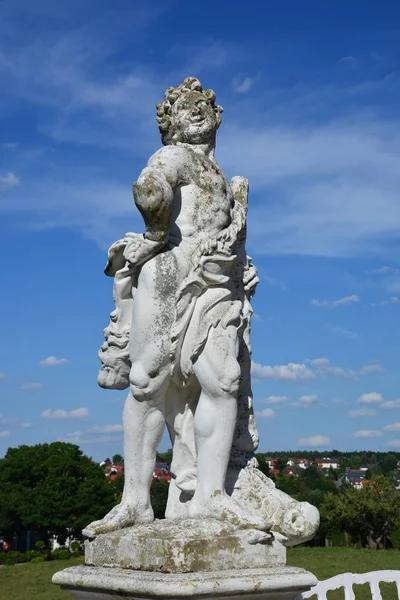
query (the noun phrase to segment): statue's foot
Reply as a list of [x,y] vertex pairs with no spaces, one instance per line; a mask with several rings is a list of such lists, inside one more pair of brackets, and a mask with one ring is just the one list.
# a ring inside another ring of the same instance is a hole
[[126,503],[122,503],[115,506],[103,519],[90,523],[82,532],[83,536],[92,539],[101,534],[131,526],[135,524],[146,524],[154,521],[154,514],[152,508],[150,507],[146,509],[139,509],[132,505]]
[[231,497],[224,492],[216,490],[210,498],[201,501],[195,496],[189,505],[189,516],[192,518],[214,518],[223,521],[227,521],[240,528],[252,528],[264,531],[268,529],[267,525],[263,518],[256,513],[243,507]]

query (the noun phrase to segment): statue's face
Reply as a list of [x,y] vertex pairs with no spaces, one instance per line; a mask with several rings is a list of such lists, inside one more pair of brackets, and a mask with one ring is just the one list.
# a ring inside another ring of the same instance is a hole
[[215,133],[218,127],[218,118],[212,107],[207,101],[202,93],[196,91],[192,91],[184,94],[174,103],[172,112],[173,124],[176,139],[182,142],[193,144],[199,144],[206,143],[214,139]]

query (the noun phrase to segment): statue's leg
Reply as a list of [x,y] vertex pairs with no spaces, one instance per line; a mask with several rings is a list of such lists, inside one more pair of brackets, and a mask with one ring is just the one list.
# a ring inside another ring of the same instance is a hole
[[266,524],[260,516],[241,506],[225,492],[225,482],[237,417],[237,398],[240,376],[240,367],[237,360],[238,350],[238,335],[236,325],[229,325],[225,328],[221,325],[211,328],[205,348],[194,365],[194,371],[201,387],[201,393],[195,415],[195,433],[198,456],[197,461],[197,487],[189,508],[190,517],[211,517],[229,521],[239,526],[266,529]]
[[170,380],[170,360],[169,355],[171,326],[174,316],[175,291],[177,275],[174,259],[170,252],[156,257],[144,265],[140,274],[133,307],[132,326],[130,337],[130,357],[132,366],[129,377],[130,383],[130,390],[125,404],[123,416],[124,436],[124,463],[125,479],[123,496],[120,504],[115,507],[102,520],[90,524],[83,532],[88,537],[94,537],[100,533],[122,528],[137,523],[151,522],[154,518],[150,502],[150,487],[153,475],[157,448],[162,436],[165,424],[165,396]]
[[171,467],[172,479],[170,483],[165,517],[168,519],[184,518],[188,516],[188,504],[192,497],[196,487],[197,467],[197,457],[194,432],[194,415],[200,392],[199,384],[195,381],[185,386],[179,386],[172,382],[169,387],[166,398],[166,414],[167,424],[173,448],[173,457]]

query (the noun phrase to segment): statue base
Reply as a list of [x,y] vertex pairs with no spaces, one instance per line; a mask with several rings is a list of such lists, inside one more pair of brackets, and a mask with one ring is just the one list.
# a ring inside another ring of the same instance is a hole
[[213,519],[186,519],[173,521],[164,520],[101,534],[92,541],[85,541],[85,566],[68,568],[55,574],[52,581],[71,593],[76,600],[109,600],[123,597],[127,600],[150,599],[221,599],[293,600],[298,594],[316,584],[316,577],[302,569],[286,567],[286,548],[271,534],[252,529],[239,529],[234,525]]
[[317,583],[315,576],[303,569],[292,567],[279,567],[248,569],[241,569],[238,561],[238,568],[232,570],[186,573],[166,573],[143,571],[133,571],[128,569],[84,566],[68,568],[55,574],[52,581],[72,594],[75,600],[141,600],[146,599],[215,600],[219,598],[223,600],[294,600],[298,594],[308,590]]
[[264,567],[281,566],[286,565],[286,548],[269,532],[265,533],[254,529],[239,529],[234,525],[214,519],[184,519],[180,520],[157,520],[150,524],[130,527],[99,535],[92,541],[85,541],[85,564],[97,567],[118,567],[126,569],[167,573],[185,573],[201,571],[215,571],[237,569],[240,564],[240,569]]

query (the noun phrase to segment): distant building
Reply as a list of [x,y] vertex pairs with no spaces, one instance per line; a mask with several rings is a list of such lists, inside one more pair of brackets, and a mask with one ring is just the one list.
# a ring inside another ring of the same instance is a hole
[[315,459],[314,463],[317,467],[319,469],[323,469],[323,470],[332,468],[332,469],[336,470],[340,468],[340,464],[338,461],[328,458],[321,458],[323,459],[317,458],[319,459]]
[[365,479],[365,472],[360,470],[348,470],[344,475],[343,479],[346,483],[350,484],[352,488],[357,489],[362,489],[364,485]]
[[153,480],[166,481],[170,481],[172,478],[172,476],[169,469],[169,465],[166,463],[156,463],[153,473]]

